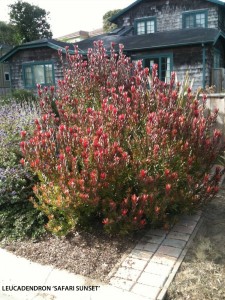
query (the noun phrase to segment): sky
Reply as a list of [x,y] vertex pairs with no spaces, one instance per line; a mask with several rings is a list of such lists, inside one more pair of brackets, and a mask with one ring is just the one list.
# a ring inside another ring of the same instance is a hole
[[[56,38],[68,34],[81,30],[89,31],[103,27],[102,26],[102,20],[103,16],[107,11],[117,9],[121,9],[126,7],[136,1],[134,0],[25,0],[22,2],[28,2],[33,5],[36,5],[50,13],[48,21],[51,26],[52,33],[54,38]],[[9,10],[8,5],[18,2],[15,0],[0,0],[0,21],[9,22]]]

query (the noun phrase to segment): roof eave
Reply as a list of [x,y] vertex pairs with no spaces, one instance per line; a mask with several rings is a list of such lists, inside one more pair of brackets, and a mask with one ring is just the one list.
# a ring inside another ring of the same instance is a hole
[[110,22],[114,23],[115,20],[121,15],[125,13],[138,4],[144,0],[136,0],[136,1],[120,11],[109,19]]
[[0,62],[4,62],[6,61],[17,52],[21,50],[28,49],[38,48],[45,47],[49,47],[53,49],[58,51],[60,48],[65,54],[65,48],[54,44],[48,41],[46,41],[46,42],[30,44],[23,44],[15,47],[0,58]]
[[225,34],[221,31],[219,31],[219,32],[215,38],[213,44],[214,47],[220,37],[223,37],[225,40]]
[[177,47],[188,46],[198,45],[207,44],[211,44],[209,43],[213,44],[214,40],[210,40],[206,41],[202,41],[187,43],[179,43],[173,44],[161,45],[150,47],[134,48],[130,49],[126,49],[126,47],[124,47],[124,51],[128,52],[141,50],[158,49],[162,49],[169,48],[173,47],[173,48]]
[[213,3],[217,5],[223,6],[225,9],[225,3],[219,0],[206,0],[209,2]]

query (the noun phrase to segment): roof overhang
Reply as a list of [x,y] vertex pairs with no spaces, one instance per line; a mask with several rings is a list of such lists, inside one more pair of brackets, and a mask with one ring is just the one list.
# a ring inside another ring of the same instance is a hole
[[[112,41],[116,46],[116,51],[119,44],[124,44],[124,52],[133,52],[150,50],[157,49],[173,48],[177,47],[188,46],[200,45],[201,46],[210,44],[215,45],[219,38],[225,39],[224,34],[218,30],[210,28],[201,28],[197,29],[193,29],[175,30],[171,32],[161,32],[144,35],[123,36],[115,35],[107,35],[96,37],[95,41],[96,40],[102,40],[105,47],[107,51],[110,51]],[[88,49],[93,47],[94,39],[87,39],[76,44],[84,52],[82,53],[87,53]]]
[[13,55],[22,50],[39,48],[43,48],[47,47],[56,50],[56,51],[61,50],[62,50],[64,54],[66,51],[65,46],[69,45],[70,47],[69,52],[72,53],[73,53],[73,45],[71,44],[66,43],[61,45],[58,45],[51,40],[45,39],[47,40],[40,40],[32,42],[22,44],[15,47],[9,51],[4,55],[0,58],[0,62],[4,62],[9,60]]

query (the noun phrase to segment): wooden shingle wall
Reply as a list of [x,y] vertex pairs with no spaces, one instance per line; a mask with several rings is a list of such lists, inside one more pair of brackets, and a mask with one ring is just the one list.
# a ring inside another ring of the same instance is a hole
[[[222,21],[224,17],[224,14],[221,10],[218,14],[218,10],[220,10],[217,5],[203,0],[166,0],[145,0],[118,18],[116,22],[119,28],[124,25],[124,19],[128,18],[130,22],[130,25],[133,25],[136,18],[151,17],[157,17],[157,32],[176,30],[177,29],[182,29],[182,13],[186,11],[196,10],[201,9],[208,9],[208,28],[214,28],[219,29],[219,26],[222,26]],[[219,23],[219,14],[220,12],[220,21]]]

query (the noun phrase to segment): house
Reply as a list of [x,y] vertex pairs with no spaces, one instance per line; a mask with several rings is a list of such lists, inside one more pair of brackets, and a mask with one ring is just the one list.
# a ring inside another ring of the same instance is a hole
[[35,41],[29,42],[20,45],[15,47],[8,52],[0,58],[0,62],[7,62],[10,69],[11,89],[36,89],[36,86],[38,83],[44,85],[55,85],[59,79],[62,79],[63,73],[62,66],[59,57],[58,51],[62,48],[65,53],[65,47],[68,45],[71,51],[74,49],[73,44],[68,43],[55,40],[51,39],[43,39]]
[[[10,74],[9,65],[6,63],[0,63],[0,95],[5,95],[10,89]],[[7,52],[13,47],[4,44],[0,44],[0,58]]]
[[79,31],[73,32],[73,33],[62,36],[61,36],[55,39],[57,40],[70,43],[74,43],[78,42],[87,38],[89,38],[89,33],[86,31],[81,30]]
[[[119,27],[108,35],[100,37],[103,41],[105,46],[108,47],[111,41],[124,44],[124,52],[134,60],[142,59],[144,66],[151,68],[154,63],[157,63],[159,68],[159,76],[161,80],[166,81],[170,78],[171,71],[175,71],[180,82],[183,79],[187,71],[194,80],[194,88],[210,86],[216,83],[218,92],[225,87],[225,81],[222,80],[225,75],[225,5],[224,1],[214,0],[137,0],[114,16],[109,20]],[[91,45],[94,39],[88,39],[78,43],[79,49],[86,51]]]
[[70,34],[65,35],[57,38],[55,39],[57,40],[69,43],[76,43],[83,40],[88,38],[91,37],[99,35],[103,33],[103,29],[101,28],[88,32],[88,31],[79,30],[81,31],[74,32]]
[[[109,33],[96,36],[85,39],[76,43],[81,53],[85,55],[95,40],[102,40],[107,50],[110,49],[111,42],[124,45],[124,52],[134,60],[142,59],[145,67],[151,68],[154,63],[158,63],[159,77],[162,81],[169,81],[172,70],[176,72],[178,80],[182,81],[187,71],[194,80],[194,90],[200,86],[204,88],[216,83],[219,92],[223,87],[223,79],[225,64],[225,2],[217,0],[137,0],[127,7],[111,18],[111,21],[117,25],[118,28]],[[11,85],[15,88],[33,88],[37,82],[44,84],[55,84],[62,74],[62,72],[56,50],[67,45],[72,52],[73,44],[52,40],[40,40],[18,46],[7,53],[0,60],[8,62],[11,69]],[[216,78],[219,82],[214,82]]]

